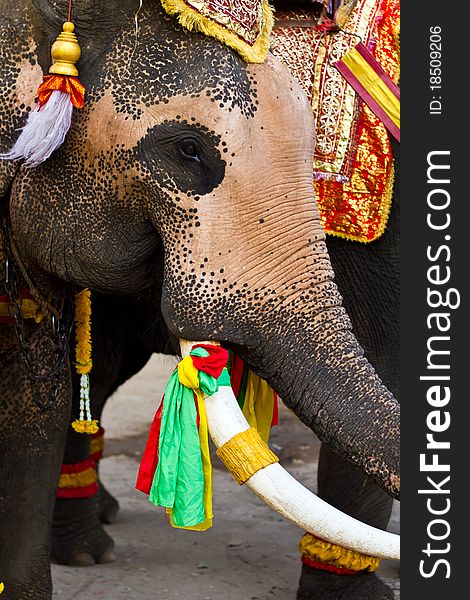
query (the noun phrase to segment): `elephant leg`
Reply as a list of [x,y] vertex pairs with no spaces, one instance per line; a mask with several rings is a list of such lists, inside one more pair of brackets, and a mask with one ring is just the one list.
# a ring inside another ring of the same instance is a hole
[[[29,378],[11,327],[0,325],[2,329],[0,337],[0,560],[0,580],[5,585],[1,600],[49,600],[53,594],[50,572],[50,533],[55,493],[70,414],[70,376],[68,367],[56,379],[32,384]],[[28,345],[34,357],[34,366],[47,373],[52,363],[48,349],[53,347],[46,327],[40,327],[28,337]],[[49,410],[39,409],[34,398],[47,399],[53,385],[57,386],[57,394]],[[12,343],[8,349],[5,343],[9,337]]]
[[[97,505],[98,515],[101,523],[109,525],[115,523],[118,517],[119,509],[119,502],[107,489],[100,478],[99,467],[102,451],[99,452],[99,458],[94,458],[96,465],[98,480]],[[104,450],[104,440],[105,432],[100,427],[99,438],[95,438],[95,442],[99,439]],[[93,461],[93,452],[91,455]]]
[[112,538],[106,533],[100,521],[96,463],[90,459],[90,440],[89,436],[77,433],[69,426],[65,453],[63,460],[62,471],[68,476],[76,479],[72,482],[68,482],[68,486],[58,488],[55,506],[52,533],[52,558],[56,563],[74,566],[90,566],[97,563],[101,564],[111,562],[115,559],[113,548],[114,544]]
[[[355,467],[341,457],[330,450],[328,446],[322,444],[320,454],[318,478],[319,496],[329,503],[359,520],[381,529],[386,529],[390,517],[393,500]],[[308,557],[304,555],[297,600],[338,600],[343,598],[349,600],[394,600],[393,592],[373,573],[337,574],[312,566]]]
[[[57,562],[74,566],[90,566],[115,560],[113,540],[103,527],[103,523],[110,523],[116,520],[119,504],[106,488],[99,477],[99,461],[93,451],[93,439],[86,435],[76,433],[69,427],[63,465],[79,465],[78,469],[91,466],[86,462],[92,460],[97,484],[92,490],[85,488],[83,494],[77,489],[76,497],[58,497],[55,506],[53,529],[53,557]],[[150,358],[154,340],[150,338],[145,345],[143,339],[148,333],[150,323],[157,321],[156,316],[143,315],[141,310],[132,299],[92,294],[92,339],[93,369],[91,375],[91,406],[93,417],[99,420],[106,402],[116,389],[142,368]],[[79,414],[79,378],[73,373],[73,415]],[[156,349],[161,349],[156,342]]]

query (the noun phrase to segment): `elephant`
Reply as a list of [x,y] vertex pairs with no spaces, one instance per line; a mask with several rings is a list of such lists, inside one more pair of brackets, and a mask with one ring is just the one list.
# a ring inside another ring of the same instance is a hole
[[[364,356],[342,302],[334,277],[315,203],[311,173],[314,132],[310,107],[296,82],[273,56],[260,65],[247,65],[237,54],[216,40],[185,31],[155,3],[142,9],[137,32],[134,17],[140,2],[84,0],[76,7],[75,22],[86,52],[80,64],[81,77],[87,88],[87,106],[76,114],[65,144],[44,163],[32,170],[16,162],[0,162],[2,229],[0,295],[11,295],[12,289],[29,288],[46,316],[40,323],[22,320],[17,312],[14,326],[1,326],[0,349],[1,439],[0,566],[7,600],[51,598],[50,557],[54,498],[70,420],[72,377],[66,350],[71,318],[70,298],[85,287],[103,296],[115,295],[138,304],[151,350],[173,351],[175,339],[218,340],[237,353],[280,394],[285,404],[329,446],[324,455],[333,462],[345,460],[369,480],[393,497],[399,497],[399,405]],[[0,75],[2,79],[2,118],[0,124],[0,151],[8,151],[26,117],[48,61],[46,48],[59,29],[69,2],[29,0],[17,6],[2,0]],[[351,591],[350,598],[373,598],[375,584],[368,577],[362,591]],[[108,373],[103,380],[116,385],[130,373]],[[320,486],[325,497],[333,494],[327,482]]]
[[[396,173],[393,206],[387,230],[381,239],[368,246],[328,236],[326,241],[335,276],[356,335],[368,359],[372,363],[382,379],[398,399],[399,361],[399,264],[399,171],[398,144],[392,142],[395,157]],[[128,297],[93,294],[93,346],[94,350],[93,415],[99,418],[104,405],[117,388],[143,367],[153,353],[178,354],[177,341],[166,328],[163,320],[155,321],[151,313],[147,314],[142,303]],[[53,521],[52,554],[56,562],[78,566],[89,566],[114,560],[113,541],[100,523],[114,523],[118,509],[117,500],[112,497],[101,482],[96,498],[57,499]],[[319,495],[348,514],[384,530],[390,518],[392,499],[348,462],[329,450],[324,443],[320,454]],[[299,599],[338,597],[338,587],[347,598],[394,598],[393,594],[374,574],[346,577],[316,570],[304,563],[298,594]],[[64,459],[65,464],[78,463],[87,459],[90,453],[89,439],[69,428]],[[77,414],[79,403],[79,378],[73,374],[73,414]],[[132,315],[123,321],[122,314]]]

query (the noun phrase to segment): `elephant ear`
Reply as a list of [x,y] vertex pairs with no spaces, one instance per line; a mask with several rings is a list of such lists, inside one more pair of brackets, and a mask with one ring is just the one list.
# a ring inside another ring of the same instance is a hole
[[[2,84],[2,93],[0,127],[0,152],[8,152],[17,136],[15,131],[23,122],[34,102],[35,92],[42,78],[42,69],[34,58],[35,42],[32,24],[28,21],[26,3],[12,3],[7,0],[0,0],[0,13],[2,17],[0,21],[0,80]],[[19,167],[17,163],[0,160],[0,207],[7,196]]]
[[241,1],[227,0],[161,0],[163,8],[169,15],[176,16],[181,25],[191,31],[204,33],[221,41],[238,52],[247,63],[260,63],[264,62],[269,52],[270,36],[274,23],[273,10],[268,0],[245,0]]

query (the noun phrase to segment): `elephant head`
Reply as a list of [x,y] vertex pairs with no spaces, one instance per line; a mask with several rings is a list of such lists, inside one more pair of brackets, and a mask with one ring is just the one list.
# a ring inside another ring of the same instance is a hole
[[[65,144],[45,163],[34,169],[2,164],[3,187],[11,184],[9,211],[13,236],[30,276],[46,294],[65,295],[85,286],[106,293],[139,295],[161,312],[169,329],[175,336],[196,340],[217,340],[238,352],[258,374],[268,381],[300,419],[333,449],[357,465],[395,498],[399,492],[399,406],[366,360],[354,336],[334,280],[314,196],[312,172],[314,133],[310,106],[295,80],[272,56],[264,64],[248,65],[237,54],[216,40],[183,30],[153,1],[147,1],[139,12],[139,2],[84,0],[76,4],[75,24],[84,50],[80,76],[88,91],[85,109],[76,115]],[[48,43],[61,28],[66,1],[30,3],[20,15],[25,34],[24,47],[10,58],[18,66],[8,99],[9,127],[3,126],[1,145],[5,151],[14,139],[13,127],[26,115],[20,103],[40,81]]]

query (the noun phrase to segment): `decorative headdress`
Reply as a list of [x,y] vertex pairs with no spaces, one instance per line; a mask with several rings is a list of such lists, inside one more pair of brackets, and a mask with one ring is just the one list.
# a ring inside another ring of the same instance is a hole
[[260,63],[264,62],[269,52],[270,36],[274,24],[273,11],[268,0],[245,0],[241,2],[237,0],[161,0],[162,5],[168,14],[177,16],[181,25],[189,30],[203,33],[219,40],[237,51],[247,63]]

